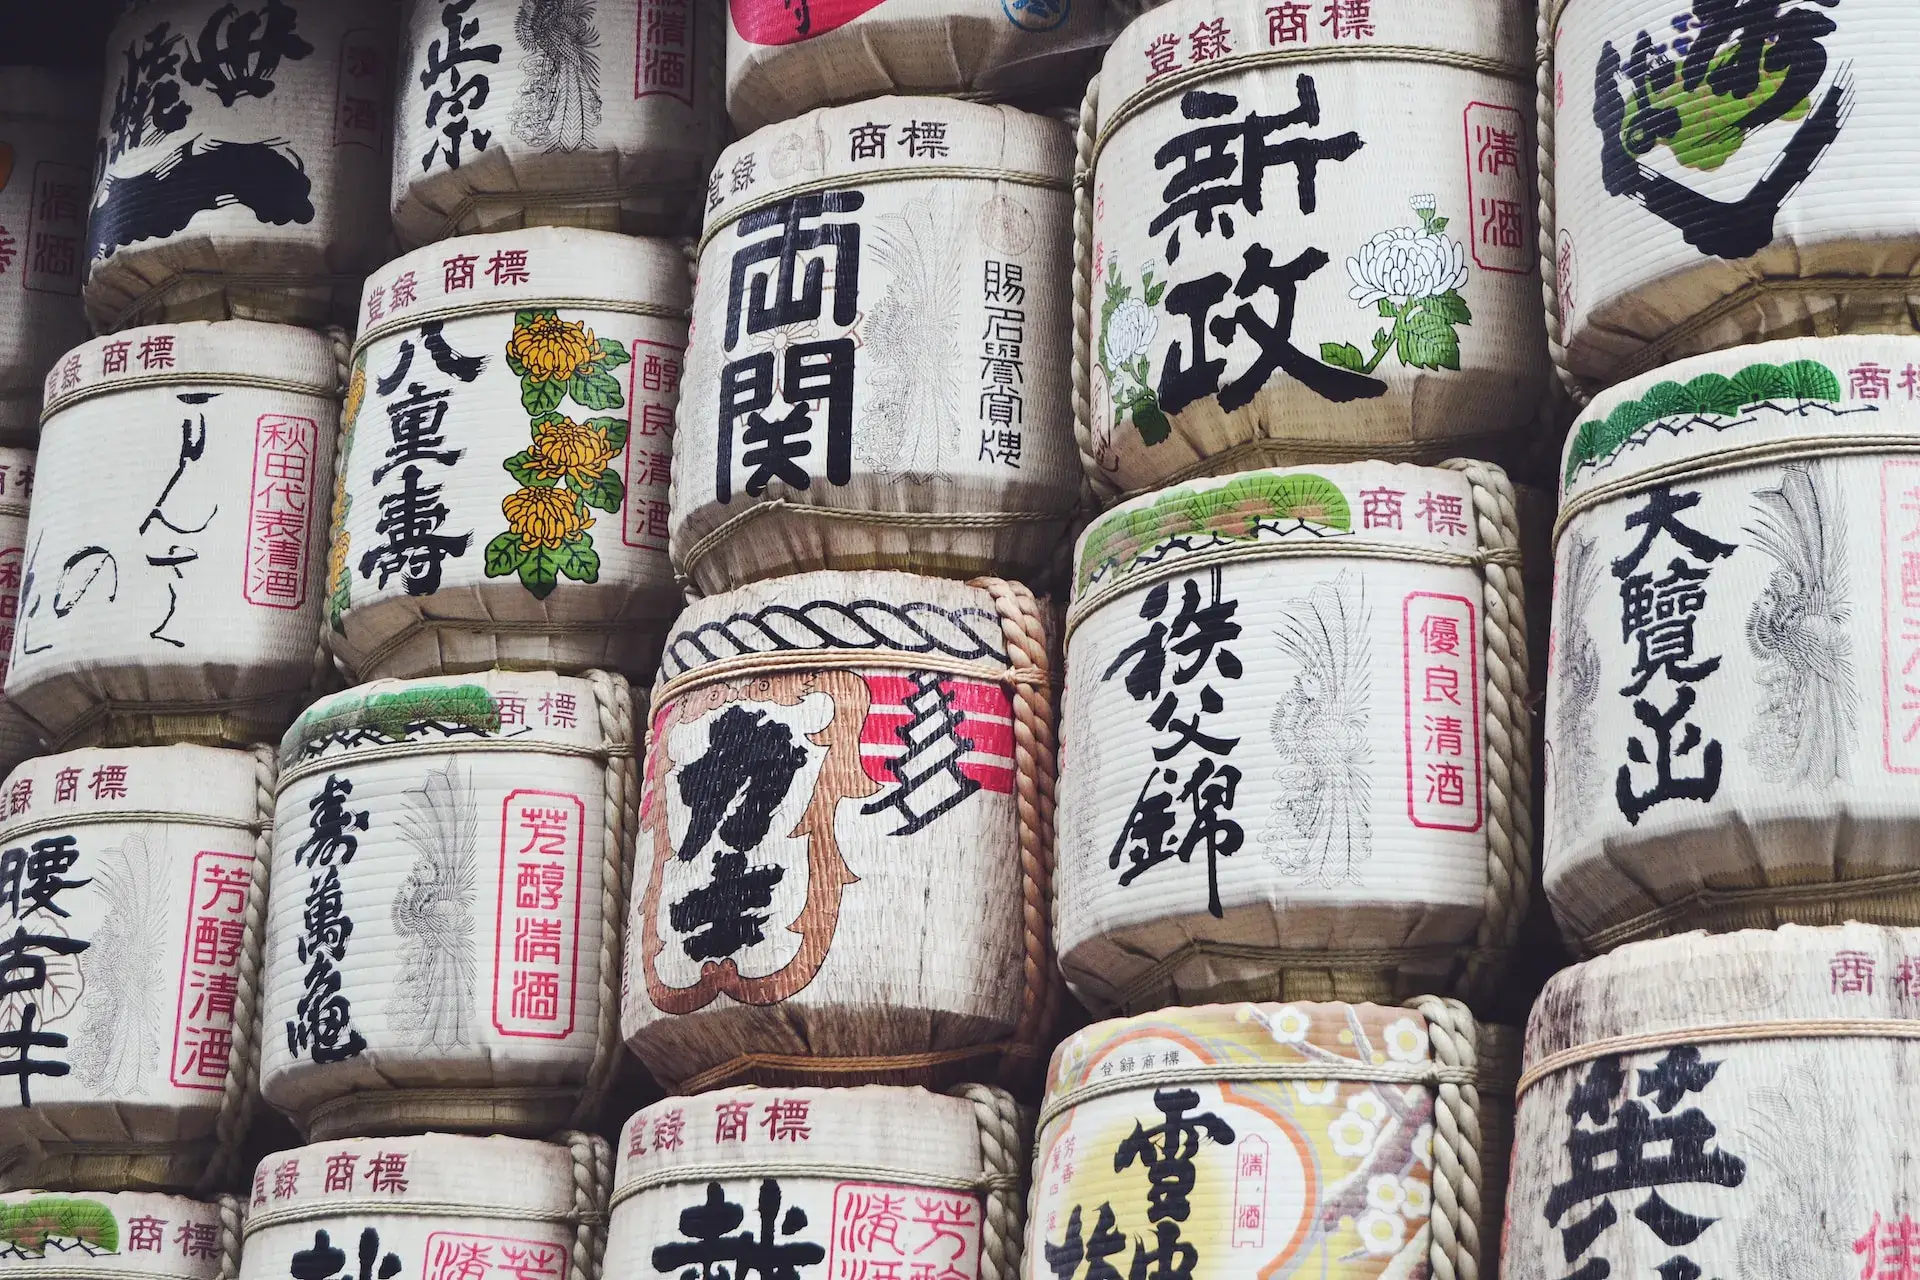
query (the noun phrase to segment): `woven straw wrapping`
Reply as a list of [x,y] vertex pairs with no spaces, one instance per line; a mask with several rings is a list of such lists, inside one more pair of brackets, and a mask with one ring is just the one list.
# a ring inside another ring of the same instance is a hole
[[1057,1001],[1049,929],[1054,773],[1051,611],[1021,585],[986,578],[967,585],[892,573],[816,573],[753,586],[695,603],[674,628],[653,695],[639,851],[621,1025],[628,1044],[660,1081],[687,1093],[721,1084],[946,1083],[997,1078],[1016,1084],[1036,1077]]
[[[0,649],[0,683],[4,682],[6,667],[11,655],[13,630],[17,624],[19,590],[24,569],[28,510],[34,482],[35,456],[31,450],[0,448]],[[0,773],[7,772],[39,748],[38,730],[23,712],[0,697]]]
[[1025,1276],[1044,1277],[1048,1261],[1079,1248],[1090,1260],[1104,1244],[1119,1266],[1131,1243],[1134,1267],[1155,1249],[1185,1248],[1195,1277],[1259,1274],[1283,1269],[1364,1279],[1427,1275],[1439,1280],[1477,1280],[1495,1275],[1515,1042],[1503,1029],[1479,1026],[1459,1002],[1425,996],[1406,1009],[1339,1003],[1213,1005],[1174,1009],[1093,1025],[1069,1038],[1055,1051],[1037,1141]]
[[351,318],[361,277],[380,261],[388,237],[383,195],[391,128],[389,99],[397,10],[390,0],[279,0],[269,21],[220,0],[152,0],[121,19],[108,39],[98,161],[104,164],[88,222],[85,304],[96,331],[111,332],[136,324],[233,318],[313,325]]
[[489,1272],[496,1269],[559,1280],[599,1280],[606,1239],[607,1199],[614,1161],[605,1139],[578,1131],[559,1133],[549,1142],[439,1134],[324,1142],[267,1156],[256,1169],[246,1222],[241,1280],[286,1276],[295,1266],[328,1264],[353,1275],[354,1259],[372,1257],[375,1275],[442,1276],[466,1268]]
[[1103,18],[1099,4],[1061,0],[1041,0],[1012,5],[996,0],[861,0],[796,7],[779,0],[739,0],[729,6],[732,17],[727,33],[727,108],[742,133],[827,105],[879,97],[890,93],[975,96],[1001,100],[1054,89],[1071,76],[1072,55],[1101,42]]
[[[354,679],[407,678],[503,666],[576,672],[603,666],[651,677],[662,633],[680,601],[666,554],[670,444],[687,343],[688,279],[676,246],[606,232],[537,228],[433,244],[387,265],[368,279],[349,379],[326,589],[330,650]],[[422,528],[395,530],[396,512],[423,491],[437,515]]]
[[37,434],[40,381],[60,354],[89,336],[79,292],[86,264],[84,251],[94,115],[98,101],[92,84],[79,77],[36,68],[0,67],[0,358],[0,441],[30,445]]
[[779,1240],[795,1263],[818,1262],[826,1275],[856,1274],[863,1268],[916,1269],[924,1265],[962,1280],[1016,1280],[1024,1231],[1029,1117],[1002,1090],[971,1084],[945,1097],[916,1088],[776,1089],[738,1088],[665,1099],[633,1116],[622,1131],[608,1247],[609,1265],[625,1274],[675,1273],[688,1250],[700,1248],[686,1230],[717,1197],[755,1221],[770,1214],[793,1227]]
[[50,1193],[37,1190],[0,1194],[0,1236],[7,1244],[0,1252],[0,1275],[16,1280],[230,1280],[239,1270],[238,1204],[228,1196],[211,1203],[146,1192],[100,1192]]
[[62,745],[144,745],[184,740],[238,745],[279,735],[302,705],[311,679],[326,534],[323,515],[334,449],[339,373],[334,347],[324,335],[288,327],[236,321],[158,326],[91,340],[66,355],[49,375],[8,697]]
[[604,1094],[617,1052],[619,936],[626,905],[635,788],[631,694],[619,676],[491,672],[463,678],[372,683],[316,703],[283,742],[266,981],[264,1096],[313,1137],[445,1129],[537,1135],[592,1119]]
[[[443,0],[409,0],[406,11],[392,188],[395,231],[409,247],[458,235],[546,224],[590,227],[633,234],[664,234],[685,230],[723,137],[724,6],[681,0],[600,0],[598,4],[526,5],[514,0],[451,4]],[[458,25],[460,48],[494,55],[457,66],[469,109],[456,114],[433,110],[434,94],[446,95],[454,80],[444,61],[451,28]],[[470,86],[478,77],[486,83],[484,99]]]
[[[1553,173],[1541,192],[1557,235],[1551,247],[1557,273],[1556,362],[1577,398],[1675,359],[1752,342],[1797,336],[1914,332],[1911,277],[1920,261],[1920,226],[1913,213],[1920,153],[1903,128],[1914,95],[1907,52],[1920,37],[1920,13],[1897,0],[1871,0],[1792,19],[1793,76],[1751,88],[1706,67],[1756,65],[1773,26],[1716,28],[1659,0],[1559,0],[1542,8],[1542,108],[1553,113]],[[1637,120],[1626,108],[1642,94],[1677,114]],[[1627,72],[1645,63],[1644,91]]]
[[986,573],[1024,577],[1047,569],[1070,525],[1078,484],[1069,426],[1069,296],[1061,266],[1068,252],[1070,140],[1060,124],[1010,109],[937,99],[890,98],[811,114],[752,134],[723,153],[709,203],[675,461],[671,549],[677,569],[699,593],[808,569],[892,568],[961,578]]
[[1117,37],[1082,107],[1076,172],[1075,421],[1088,482],[1100,502],[1204,474],[1357,455],[1421,461],[1509,446],[1533,421],[1549,371],[1541,358],[1536,255],[1532,248],[1525,28],[1517,5],[1434,6],[1402,0],[1374,5],[1361,23],[1249,0],[1179,0],[1150,10]]
[[1884,924],[1920,924],[1920,870],[1910,837],[1920,750],[1911,690],[1920,612],[1911,589],[1920,519],[1920,420],[1900,382],[1920,362],[1920,339],[1886,336],[1786,340],[1683,361],[1599,395],[1570,434],[1561,477],[1555,639],[1548,707],[1548,833],[1544,863],[1547,893],[1569,942],[1587,954],[1652,934],[1861,919]]
[[1512,488],[1496,467],[1476,462],[1429,468],[1376,462],[1247,473],[1132,500],[1096,521],[1081,539],[1067,637],[1072,680],[1066,699],[1057,922],[1064,975],[1077,995],[1096,1009],[1141,1010],[1210,998],[1395,999],[1430,990],[1486,996],[1526,911],[1532,840],[1526,629]]
[[10,1027],[24,1026],[31,1007],[33,1030],[57,1039],[10,1058],[46,1062],[49,1069],[9,1075],[0,1121],[8,1187],[221,1191],[237,1178],[257,1081],[258,989],[275,774],[274,752],[176,746],[78,751],[38,758],[16,768],[0,790],[7,816],[0,828],[1,917],[22,941],[5,1004]]
[[1911,1083],[1920,1060],[1912,976],[1920,962],[1920,931],[1851,923],[1822,929],[1792,926],[1713,937],[1697,934],[1636,944],[1555,975],[1535,1007],[1527,1031],[1508,1204],[1505,1269],[1512,1276],[1564,1275],[1581,1268],[1627,1274],[1853,1275],[1898,1265],[1911,1232],[1912,1168],[1908,1143],[1917,1116]]

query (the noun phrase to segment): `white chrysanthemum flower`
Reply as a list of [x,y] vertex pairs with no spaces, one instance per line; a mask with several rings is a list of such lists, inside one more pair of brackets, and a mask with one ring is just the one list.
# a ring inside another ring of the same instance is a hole
[[1337,1081],[1295,1081],[1292,1086],[1297,1098],[1302,1104],[1322,1106],[1335,1104],[1339,1099],[1339,1085]]
[[1399,1178],[1391,1174],[1370,1176],[1367,1185],[1367,1202],[1369,1206],[1384,1213],[1399,1213],[1407,1201],[1407,1196]]
[[1151,309],[1141,300],[1129,299],[1118,306],[1110,317],[1104,340],[1104,353],[1109,367],[1117,368],[1128,364],[1147,350],[1157,332],[1158,322]]
[[1277,1043],[1296,1044],[1305,1042],[1311,1027],[1311,1019],[1306,1012],[1294,1006],[1285,1006],[1270,1014],[1267,1019],[1271,1035]]
[[1417,1177],[1409,1175],[1401,1181],[1403,1196],[1403,1206],[1401,1212],[1409,1219],[1419,1219],[1427,1217],[1431,1210],[1431,1189],[1427,1182]]
[[1411,299],[1435,296],[1464,287],[1468,277],[1463,244],[1440,234],[1429,234],[1415,228],[1399,227],[1374,235],[1346,264],[1354,284],[1348,295],[1362,308],[1372,307],[1382,299],[1389,299],[1401,306]]
[[1424,1167],[1431,1168],[1433,1161],[1432,1151],[1434,1131],[1431,1123],[1422,1126],[1417,1130],[1412,1143],[1412,1155]]
[[1424,1027],[1410,1018],[1400,1018],[1386,1028],[1383,1036],[1388,1057],[1396,1061],[1407,1062],[1420,1062],[1426,1059],[1429,1047],[1429,1037]]
[[1409,202],[1411,207],[1416,213],[1431,212],[1437,208],[1437,201],[1434,195],[1430,193],[1421,193],[1411,196]]
[[1362,1157],[1370,1153],[1377,1139],[1377,1128],[1349,1110],[1344,1113],[1329,1126],[1328,1134],[1336,1154],[1348,1157]]
[[1355,1224],[1363,1247],[1369,1255],[1383,1255],[1395,1253],[1401,1245],[1405,1232],[1405,1225],[1402,1219],[1396,1214],[1371,1209],[1359,1216]]
[[1370,1089],[1364,1089],[1348,1101],[1348,1109],[1367,1123],[1377,1126],[1387,1118],[1388,1110],[1384,1102]]

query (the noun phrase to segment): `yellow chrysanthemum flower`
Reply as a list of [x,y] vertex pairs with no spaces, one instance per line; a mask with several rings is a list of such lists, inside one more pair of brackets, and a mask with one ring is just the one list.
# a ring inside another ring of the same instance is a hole
[[592,518],[584,516],[575,494],[567,490],[558,488],[526,487],[503,499],[502,509],[511,529],[520,539],[524,548],[530,551],[538,548],[557,549],[576,538],[595,523]]
[[343,429],[350,429],[364,401],[367,381],[364,364],[357,364],[353,370],[345,397],[340,421]]
[[615,452],[604,429],[581,424],[567,418],[556,421],[549,420],[536,428],[530,451],[530,469],[542,478],[559,482],[569,480],[584,487],[599,479]]
[[597,341],[592,331],[579,321],[563,321],[556,315],[541,315],[525,326],[515,328],[507,349],[525,368],[527,377],[533,382],[568,381],[597,356]]

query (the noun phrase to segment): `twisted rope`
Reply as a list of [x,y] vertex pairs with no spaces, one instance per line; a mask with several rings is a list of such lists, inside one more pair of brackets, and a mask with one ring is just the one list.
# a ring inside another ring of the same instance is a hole
[[323,569],[322,604],[319,617],[310,692],[315,699],[337,690],[340,685],[333,649],[333,638],[328,616],[333,583],[324,566],[330,563],[332,542],[342,536],[346,511],[345,469],[348,462],[348,447],[351,425],[344,417],[345,403],[351,383],[353,355],[353,340],[346,329],[336,325],[324,330],[335,354],[341,415],[336,421],[331,477],[334,485],[327,529],[327,553],[322,558]]
[[[570,1123],[578,1127],[591,1123],[603,1104],[620,1052],[620,1001],[621,947],[628,908],[639,792],[634,754],[633,696],[630,684],[618,674],[598,670],[587,673],[595,701],[604,745],[608,757],[604,774],[604,826],[602,860],[602,910],[598,981],[598,1018],[592,1059]],[[582,1275],[597,1276],[598,1255],[594,1272]],[[602,1179],[602,1208],[606,1182]],[[604,1227],[599,1246],[604,1250]]]
[[597,1134],[567,1130],[554,1139],[567,1145],[572,1159],[574,1224],[575,1236],[569,1280],[600,1280],[608,1235],[609,1196],[614,1172],[614,1158],[610,1145]]
[[1091,395],[1092,361],[1094,356],[1092,292],[1093,260],[1093,160],[1098,120],[1099,78],[1097,73],[1088,83],[1080,111],[1073,176],[1074,213],[1073,236],[1071,404],[1074,430],[1083,472],[1082,503],[1087,512],[1095,512],[1118,496],[1119,488],[1101,469],[1094,450]]
[[219,1264],[216,1280],[237,1280],[240,1270],[247,1204],[243,1198],[224,1193],[217,1196],[214,1202],[219,1210]]
[[[1430,1262],[1432,1280],[1479,1280],[1481,1253],[1482,1194],[1480,1092],[1476,1084],[1443,1079],[1436,1086],[1434,1114],[1432,1236]],[[1470,1073],[1478,1070],[1477,1031],[1471,1011],[1458,1001],[1423,995],[1408,1004],[1427,1019],[1433,1060],[1439,1065]]]
[[1538,176],[1538,243],[1543,301],[1551,364],[1565,392],[1582,408],[1590,398],[1570,371],[1564,340],[1559,291],[1557,210],[1555,176],[1556,98],[1555,25],[1559,10],[1548,0],[1540,0],[1537,7],[1535,69],[1537,129],[1536,134],[1536,169]]
[[948,1091],[972,1105],[980,1143],[982,1163],[991,1185],[986,1194],[978,1280],[1016,1280],[1020,1276],[1028,1208],[1020,1187],[1031,1162],[1027,1137],[1033,1126],[1011,1095],[1002,1090],[980,1084],[963,1084]]

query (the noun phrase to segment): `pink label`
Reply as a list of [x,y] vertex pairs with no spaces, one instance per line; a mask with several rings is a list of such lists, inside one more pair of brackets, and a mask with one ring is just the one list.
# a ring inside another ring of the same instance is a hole
[[585,804],[577,795],[534,790],[515,790],[504,800],[494,973],[493,1024],[502,1035],[560,1040],[570,1034],[574,1026],[584,851]]
[[872,699],[860,733],[861,760],[866,776],[879,783],[912,785],[932,774],[957,768],[959,774],[990,791],[1010,794],[1014,788],[1014,744],[1012,699],[1005,686],[926,673],[913,675],[864,675]]
[[1264,1248],[1266,1234],[1265,1207],[1268,1199],[1269,1147],[1265,1139],[1256,1134],[1248,1134],[1239,1141],[1236,1153],[1236,1187],[1233,1226],[1233,1248]]
[[217,1091],[223,1089],[227,1077],[245,916],[254,860],[251,855],[203,851],[195,856],[178,992],[170,1078],[177,1087]]
[[691,107],[695,56],[695,0],[640,0],[637,13],[634,94],[636,99],[657,95],[671,97]]
[[18,608],[18,595],[21,584],[23,561],[23,547],[0,548],[0,684],[4,683],[9,667]]
[[1888,773],[1920,773],[1920,460],[1902,459],[1882,463],[1881,505],[1883,729],[1883,762]]
[[1530,274],[1535,268],[1535,251],[1531,236],[1533,197],[1524,151],[1526,140],[1524,119],[1517,109],[1475,101],[1464,110],[1464,127],[1472,235],[1469,242],[1475,263],[1483,269],[1506,274]]
[[835,1186],[827,1280],[974,1280],[978,1276],[981,1234],[981,1205],[970,1195],[930,1191],[885,1184],[849,1182]]
[[360,145],[377,152],[383,147],[387,68],[381,40],[374,31],[355,28],[345,33],[341,42],[334,139],[335,145]]
[[674,417],[684,364],[684,347],[635,338],[630,346],[629,393],[630,426],[625,464],[626,500],[623,516],[623,540],[626,545],[666,553],[668,546],[668,502]]
[[436,1231],[427,1237],[421,1274],[424,1280],[564,1280],[568,1269],[567,1251],[558,1244],[522,1238]]
[[77,296],[80,292],[86,241],[86,222],[91,199],[90,175],[82,168],[49,162],[36,163],[25,255],[24,287],[31,291]]
[[1403,653],[1407,806],[1411,823],[1420,828],[1472,832],[1480,829],[1482,793],[1479,671],[1479,644],[1474,605],[1463,597],[1415,591],[1407,596],[1403,608]]
[[312,516],[318,426],[312,419],[268,413],[257,422],[245,568],[245,600],[254,605],[292,611],[304,605],[309,591],[309,522]]

